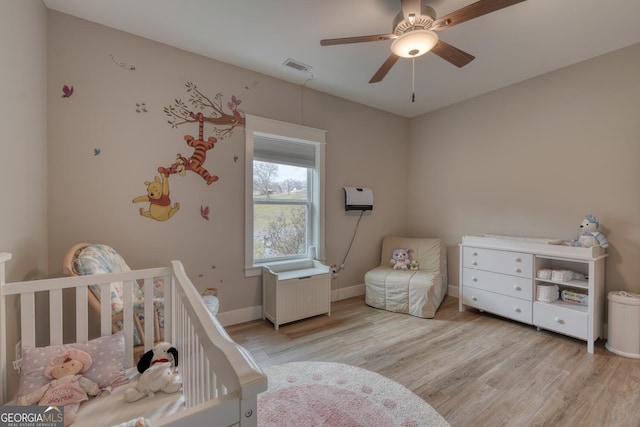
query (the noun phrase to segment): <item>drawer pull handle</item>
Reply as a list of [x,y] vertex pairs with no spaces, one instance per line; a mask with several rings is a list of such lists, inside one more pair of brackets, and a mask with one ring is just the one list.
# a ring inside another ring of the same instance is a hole
[[516,273],[520,273],[523,271],[519,268],[515,268],[514,270]]
[[515,262],[522,262],[522,259],[518,257],[516,257],[515,260]]
[[516,285],[512,288],[517,291],[521,291],[522,289],[520,286]]
[[298,277],[298,280],[308,279],[312,277],[313,276],[306,276],[302,277]]
[[478,281],[477,277],[473,277],[472,280],[472,281],[477,282]]
[[472,265],[476,266],[479,264],[475,261],[471,263],[473,264]]
[[472,301],[476,301],[479,299],[475,296],[471,297]]
[[565,321],[563,319],[556,317],[555,316],[554,320],[556,323],[561,324],[565,324]]
[[477,252],[473,252],[472,254],[473,256],[477,256],[479,254]]
[[518,307],[514,307],[514,311],[518,313],[521,313],[521,309]]

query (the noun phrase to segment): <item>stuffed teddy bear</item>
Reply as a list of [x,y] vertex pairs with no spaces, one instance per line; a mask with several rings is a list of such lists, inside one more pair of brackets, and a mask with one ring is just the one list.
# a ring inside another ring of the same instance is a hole
[[600,246],[604,248],[608,248],[609,243],[606,237],[598,231],[599,225],[598,217],[588,214],[582,222],[580,226],[582,230],[580,234],[574,238],[572,242],[573,246],[589,248],[589,247]]
[[392,257],[390,261],[390,265],[392,266],[394,270],[408,270],[408,266],[410,265],[410,261],[409,256],[410,249],[397,248],[399,249],[394,249],[392,253]]
[[91,356],[82,350],[70,349],[55,357],[44,369],[44,375],[53,381],[18,399],[18,405],[32,405],[37,404],[41,406],[64,406],[64,427],[72,424],[75,420],[78,409],[82,401],[88,400],[89,396],[94,396],[98,394],[99,388],[97,384],[91,380],[80,375],[90,368],[92,361]]
[[139,361],[137,366],[138,370],[141,374],[135,387],[126,389],[124,399],[128,402],[134,402],[146,396],[153,397],[157,391],[163,391],[170,394],[179,391],[182,386],[182,382],[176,371],[178,364],[178,354],[177,349],[167,342],[160,342],[153,349],[145,353]]

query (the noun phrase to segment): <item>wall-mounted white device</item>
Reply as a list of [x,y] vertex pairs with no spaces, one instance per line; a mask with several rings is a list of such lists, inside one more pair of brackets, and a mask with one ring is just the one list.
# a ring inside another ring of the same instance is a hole
[[373,193],[370,188],[360,187],[347,187],[343,187],[345,194],[345,211],[356,210],[364,211],[373,209]]

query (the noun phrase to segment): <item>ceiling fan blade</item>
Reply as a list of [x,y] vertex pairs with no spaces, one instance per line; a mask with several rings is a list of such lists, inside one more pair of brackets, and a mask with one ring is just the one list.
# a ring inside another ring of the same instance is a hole
[[437,44],[433,47],[431,51],[443,59],[449,62],[458,67],[462,67],[466,65],[470,62],[476,57],[463,51],[441,40],[439,40]]
[[330,39],[324,39],[320,41],[321,46],[325,46],[345,44],[355,43],[376,41],[390,39],[398,37],[394,34],[380,34],[376,35],[361,36],[340,38]]
[[368,83],[375,83],[379,82],[384,79],[384,78],[390,70],[400,57],[392,53],[374,75]]
[[435,31],[440,31],[461,23],[490,13],[516,4],[526,0],[480,0],[437,19],[434,23],[431,29]]
[[[411,25],[416,21],[416,18],[419,18],[421,14],[421,0],[401,0],[402,10],[405,21]],[[413,15],[413,18],[410,16]]]

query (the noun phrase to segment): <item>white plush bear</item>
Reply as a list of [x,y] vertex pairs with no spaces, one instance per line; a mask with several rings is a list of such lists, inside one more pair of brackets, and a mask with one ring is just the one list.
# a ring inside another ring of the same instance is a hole
[[599,223],[598,219],[595,216],[588,214],[582,222],[580,226],[581,230],[580,234],[574,238],[572,242],[573,246],[589,248],[589,247],[600,246],[604,248],[608,247],[609,243],[606,237],[598,231]]
[[410,265],[410,261],[409,256],[410,249],[397,248],[399,249],[394,249],[392,253],[392,257],[390,261],[390,265],[392,266],[394,270],[408,270],[408,266]]

